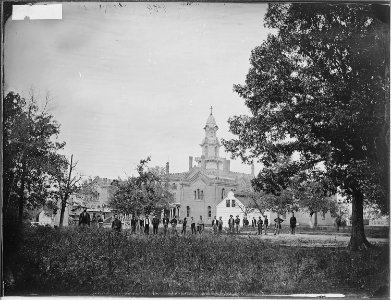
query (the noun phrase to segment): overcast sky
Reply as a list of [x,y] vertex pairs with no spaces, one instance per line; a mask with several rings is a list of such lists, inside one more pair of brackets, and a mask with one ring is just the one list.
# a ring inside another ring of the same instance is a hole
[[[169,160],[171,172],[182,172],[188,170],[188,155],[201,156],[200,144],[204,135],[203,128],[210,112],[209,106],[213,106],[213,114],[219,127],[218,138],[230,138],[227,121],[230,116],[249,113],[243,101],[233,90],[233,84],[243,83],[249,68],[249,57],[253,48],[260,45],[270,31],[263,27],[263,19],[268,4],[260,3],[251,4],[195,3],[190,5],[174,3],[121,3],[122,7],[117,3],[64,3],[62,20],[8,21],[5,28],[5,89],[26,96],[31,87],[42,100],[48,92],[51,98],[50,111],[61,124],[60,140],[68,142],[65,151],[67,155],[73,154],[79,162],[78,171],[87,176],[98,176],[112,178],[133,174],[138,161],[150,155],[152,159],[151,166],[163,166]],[[250,173],[251,167],[231,160],[231,170]],[[221,149],[221,156],[229,158],[229,154]]]

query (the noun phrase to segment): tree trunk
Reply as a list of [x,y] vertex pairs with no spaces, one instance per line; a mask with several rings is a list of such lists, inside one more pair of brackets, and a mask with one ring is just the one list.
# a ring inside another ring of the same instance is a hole
[[363,196],[362,192],[358,190],[354,190],[352,196],[352,216],[351,223],[352,227],[351,232],[351,238],[349,244],[349,248],[354,251],[371,246],[371,245],[367,240],[365,236],[363,217]]
[[67,193],[64,197],[64,199],[62,199],[61,204],[60,216],[59,227],[61,228],[63,227],[63,223],[65,211],[68,197]]
[[21,186],[19,191],[18,208],[18,225],[20,232],[22,232],[23,220],[23,214],[25,198],[24,196],[25,182],[25,177],[26,176],[22,175],[21,182]]
[[60,228],[63,227],[63,222],[65,210],[67,202],[69,195],[69,193],[71,182],[72,171],[74,166],[73,165],[73,153],[71,156],[69,171],[67,180],[66,185],[66,190],[64,196],[64,197],[61,202],[60,220],[59,225]]
[[313,213],[310,213],[309,225],[311,229],[315,227],[314,226],[312,219]]
[[315,212],[314,217],[314,226],[316,229],[318,224],[317,219],[317,212]]

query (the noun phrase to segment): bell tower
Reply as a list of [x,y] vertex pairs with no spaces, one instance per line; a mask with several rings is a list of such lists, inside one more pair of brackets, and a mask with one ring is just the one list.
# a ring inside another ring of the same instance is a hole
[[200,145],[202,150],[201,158],[198,157],[195,159],[199,166],[203,168],[210,169],[218,169],[223,170],[223,166],[225,159],[219,157],[221,145],[217,136],[218,127],[216,123],[215,119],[213,115],[213,107],[210,107],[211,112],[207,120],[204,128],[203,128],[205,132],[205,136]]
[[218,127],[216,123],[215,119],[212,113],[213,109],[212,106],[210,109],[211,111],[206,123],[205,127],[203,128],[205,132],[205,136],[201,144],[200,145],[202,149],[202,153],[205,157],[205,159],[214,158],[219,158],[219,152],[221,145],[217,137],[217,133]]

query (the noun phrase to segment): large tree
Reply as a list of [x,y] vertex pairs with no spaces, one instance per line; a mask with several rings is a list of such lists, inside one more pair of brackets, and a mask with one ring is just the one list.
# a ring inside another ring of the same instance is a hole
[[141,214],[160,213],[164,209],[168,208],[173,199],[173,195],[169,192],[167,179],[162,168],[149,168],[147,165],[150,160],[149,156],[146,160],[141,160],[137,168],[138,175],[129,177],[127,180],[120,182],[119,180],[116,184],[117,189],[109,201],[110,207],[122,213],[131,214]]
[[42,107],[39,106],[38,102],[32,94],[27,100],[10,91],[3,99],[3,195],[3,214],[7,220],[18,220],[19,225],[22,224],[27,208],[33,208],[44,205],[51,192],[50,187],[53,177],[51,165],[57,157],[57,151],[63,148],[65,143],[57,142],[56,138],[59,133],[59,125],[47,110],[47,103]]
[[[374,203],[385,213],[389,213],[389,161],[389,25],[382,20],[377,6],[365,4],[270,4],[265,19],[266,26],[275,29],[278,33],[269,35],[266,41],[252,51],[250,60],[251,66],[244,85],[235,85],[234,90],[243,98],[251,112],[251,116],[236,116],[229,119],[230,131],[239,137],[222,143],[236,157],[240,157],[245,161],[260,160],[267,169],[276,162],[278,154],[291,155],[298,152],[299,159],[288,164],[283,172],[278,173],[280,183],[290,176],[308,172],[322,163],[324,167],[320,169],[352,202],[352,228],[350,246],[355,249],[369,244],[365,237],[363,221],[363,210],[364,200]],[[262,182],[255,180],[254,185],[262,186]],[[386,5],[383,10],[390,11]]]
[[74,174],[77,163],[73,161],[73,154],[72,154],[69,161],[65,156],[61,155],[57,155],[51,160],[55,162],[51,166],[54,179],[54,185],[55,189],[52,194],[57,201],[56,202],[60,204],[60,216],[59,227],[63,227],[64,216],[66,207],[69,203],[68,201],[71,195],[76,192],[80,189],[79,183],[81,179],[81,177]]

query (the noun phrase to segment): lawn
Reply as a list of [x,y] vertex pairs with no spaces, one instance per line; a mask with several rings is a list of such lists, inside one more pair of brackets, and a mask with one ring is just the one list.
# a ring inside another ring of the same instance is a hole
[[70,228],[64,230],[38,227],[25,229],[24,238],[18,251],[14,250],[11,237],[7,234],[4,262],[5,295],[115,295],[138,296],[243,296],[302,293],[338,293],[371,296],[388,286],[389,278],[388,245],[379,246],[374,249],[354,253],[340,247],[305,247],[301,244],[286,246],[286,245],[250,237],[206,234],[194,236],[132,235],[127,232],[116,233],[109,230]]

